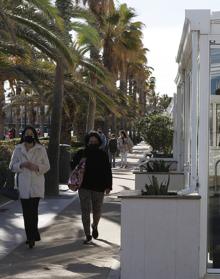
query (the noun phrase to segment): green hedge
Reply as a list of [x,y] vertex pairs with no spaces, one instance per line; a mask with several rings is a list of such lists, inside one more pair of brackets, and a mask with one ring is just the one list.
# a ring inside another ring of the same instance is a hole
[[[15,139],[7,140],[0,141],[0,186],[1,188],[4,184],[6,180],[7,172],[10,161],[10,159],[16,144],[18,144],[20,141],[19,137]],[[81,148],[83,147],[83,143],[72,141],[70,146],[69,151],[71,154],[71,155]],[[49,139],[47,138],[41,138],[40,141],[43,145],[47,147],[49,142]]]

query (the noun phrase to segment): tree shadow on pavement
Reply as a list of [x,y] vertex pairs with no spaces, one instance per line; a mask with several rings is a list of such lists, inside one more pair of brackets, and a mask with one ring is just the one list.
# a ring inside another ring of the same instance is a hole
[[103,279],[103,273],[105,273],[107,275],[109,272],[109,268],[107,267],[101,267],[93,264],[87,263],[73,263],[75,264],[71,264],[67,265],[67,270],[73,271],[76,273],[82,273],[86,274],[86,278]]
[[[37,274],[41,274],[43,269],[47,269],[47,273],[49,277],[43,277],[39,276],[39,278],[58,278],[63,279],[62,275],[58,275],[58,271],[63,272],[70,272],[71,277],[67,274],[67,278],[106,278],[109,271],[109,267],[106,267],[106,262],[112,261],[112,256],[116,253],[118,253],[119,246],[110,242],[106,243],[96,240],[90,245],[83,245],[84,235],[82,228],[80,211],[79,200],[77,199],[57,216],[54,221],[53,225],[48,228],[41,231],[42,241],[36,243],[36,248],[30,249],[23,243],[15,249],[8,255],[0,261],[0,278],[8,279],[15,278],[33,279],[38,278]],[[120,213],[119,205],[107,203],[104,207],[103,218],[111,219],[111,221],[119,223]],[[55,277],[54,274],[54,265],[58,266],[57,274]],[[18,274],[23,274],[22,277],[18,277]],[[85,277],[81,277],[84,273]],[[73,276],[72,272],[74,272],[74,277]],[[33,274],[35,272],[35,277]]]

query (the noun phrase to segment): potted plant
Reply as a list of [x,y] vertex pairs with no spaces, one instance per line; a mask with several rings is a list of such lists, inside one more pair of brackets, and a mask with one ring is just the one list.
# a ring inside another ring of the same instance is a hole
[[147,161],[142,164],[141,163],[142,170],[146,170],[148,172],[169,172],[171,167],[174,163],[174,162],[167,161],[163,160],[150,160],[148,161]]
[[199,249],[200,241],[198,237],[200,229],[200,197],[196,195],[183,196],[179,195],[170,195],[168,190],[169,184],[169,174],[167,180],[160,183],[154,175],[145,186],[145,192],[143,189],[142,194],[133,195],[129,193],[124,195],[119,196],[121,199],[121,251],[120,255],[121,259],[121,279],[146,278],[150,279],[161,278],[161,274],[166,278],[183,278],[192,279],[199,278]]
[[173,171],[172,169],[176,169],[175,168],[176,161],[162,160],[157,160],[149,159],[148,161],[144,162],[139,165],[139,170],[135,170],[134,172],[135,176],[135,189],[138,190],[143,190],[144,186],[146,182],[146,178],[151,181],[155,183],[156,180],[158,184],[162,184],[167,178],[167,175],[169,175],[169,182],[170,190],[173,191],[178,191],[184,188],[184,184],[185,182],[184,177],[184,173],[182,172]]

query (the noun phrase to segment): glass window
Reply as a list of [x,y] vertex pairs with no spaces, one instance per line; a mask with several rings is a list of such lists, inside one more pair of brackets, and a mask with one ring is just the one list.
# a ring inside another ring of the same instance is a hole
[[209,123],[209,128],[210,126],[209,131],[209,136],[210,134],[209,142],[210,146],[213,146],[213,104],[210,104],[210,108]]
[[210,50],[210,87],[211,93],[210,104],[209,127],[209,168],[208,197],[208,262],[208,268],[220,269],[220,147],[220,99],[215,95],[220,95],[220,46],[212,46]]
[[211,85],[211,95],[220,95],[220,49],[218,48],[211,48],[210,55],[210,65]]
[[220,104],[217,104],[216,107],[216,146],[218,146],[219,148],[220,144]]

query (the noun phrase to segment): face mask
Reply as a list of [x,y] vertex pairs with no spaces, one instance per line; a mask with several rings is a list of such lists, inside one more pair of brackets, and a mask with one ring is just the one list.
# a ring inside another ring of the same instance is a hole
[[29,143],[33,143],[35,141],[34,137],[30,136],[25,136],[24,138],[24,142]]
[[89,149],[93,149],[91,150],[95,149],[98,149],[99,145],[97,144],[90,144],[88,145]]

